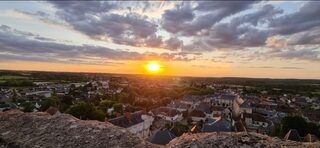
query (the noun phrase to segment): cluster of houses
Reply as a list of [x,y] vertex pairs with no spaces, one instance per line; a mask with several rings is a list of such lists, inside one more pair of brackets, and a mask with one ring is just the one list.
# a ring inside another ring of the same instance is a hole
[[122,116],[107,121],[115,125],[123,127],[145,139],[149,139],[150,142],[158,144],[166,144],[176,136],[166,127],[158,128],[155,133],[150,130],[156,120],[162,120],[173,125],[180,123],[186,123],[187,125],[192,127],[190,132],[220,132],[243,131],[252,131],[266,133],[268,129],[272,126],[272,122],[267,117],[255,112],[255,109],[252,105],[249,100],[244,100],[237,94],[228,92],[228,93],[209,95],[202,96],[194,95],[188,95],[178,100],[174,100],[166,106],[164,106],[152,109],[148,112],[139,111],[134,113],[126,113]]
[[[151,142],[157,144],[166,144],[174,138],[178,136],[173,133],[171,129],[165,126],[167,124],[174,125],[179,124],[183,124],[189,127],[189,132],[229,132],[233,131],[240,132],[244,131],[253,132],[257,132],[266,134],[270,132],[275,124],[281,121],[281,119],[289,114],[293,114],[302,108],[309,108],[313,110],[309,112],[304,112],[304,117],[309,121],[315,122],[319,123],[320,113],[320,99],[298,96],[288,99],[285,95],[276,100],[268,97],[242,95],[238,92],[227,90],[224,91],[210,95],[187,95],[177,100],[173,100],[165,106],[154,108],[149,111],[142,110],[130,113],[126,111],[123,115],[110,119],[106,119],[106,122],[125,128],[142,138],[147,139]],[[20,108],[19,102],[15,104],[11,103],[12,96],[14,96],[28,102],[32,102],[36,112],[41,106],[41,102],[51,97],[53,93],[59,96],[67,95],[72,88],[85,88],[86,91],[80,91],[83,93],[74,93],[74,97],[77,99],[85,97],[86,98],[104,93],[109,93],[113,94],[120,93],[123,89],[129,85],[127,80],[120,77],[114,77],[109,80],[103,81],[93,81],[78,83],[57,84],[49,82],[36,82],[37,87],[27,88],[0,88],[0,111],[3,111],[14,108]],[[162,126],[155,125],[163,122]],[[112,108],[107,111],[112,113]]]
[[[76,100],[83,98],[89,98],[97,94],[107,93],[114,93],[114,91],[107,91],[109,87],[109,80],[104,81],[92,81],[77,83],[65,83],[41,82],[34,82],[35,86],[33,87],[27,87],[7,88],[9,87],[0,88],[0,110],[15,108],[23,109],[22,103],[27,102],[33,104],[34,112],[38,111],[42,103],[53,95],[53,94],[61,97],[69,94],[71,89],[79,88],[83,88],[83,87],[87,89],[87,91],[79,91],[79,93],[74,93],[73,96]],[[121,92],[123,89],[119,86],[115,92]],[[15,105],[14,105],[10,102],[15,102]],[[15,98],[15,101],[12,99]],[[77,91],[79,90],[74,90]]]
[[[216,93],[218,94],[199,96],[201,95],[188,95],[178,100],[174,100],[166,106],[164,106],[152,109],[148,112],[144,112],[144,115],[155,121],[156,119],[160,119],[172,124],[185,123],[192,127],[190,132],[229,132],[233,131],[240,132],[244,131],[253,132],[257,132],[267,134],[271,132],[275,123],[280,122],[282,118],[295,112],[294,109],[284,107],[278,102],[269,98],[263,98],[252,96],[241,96],[234,92]],[[149,141],[158,144],[165,144],[177,136],[166,127],[157,130],[156,132],[148,131],[146,125],[151,127],[154,123],[150,122],[151,120],[146,120],[146,122],[142,121],[138,125],[142,128],[134,128],[137,129],[141,129],[136,131],[130,130],[134,133],[144,133],[140,136],[144,138],[148,137]]]

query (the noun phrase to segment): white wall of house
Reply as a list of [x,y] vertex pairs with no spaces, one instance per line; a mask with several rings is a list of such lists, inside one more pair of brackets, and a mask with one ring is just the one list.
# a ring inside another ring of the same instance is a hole
[[158,115],[157,116],[163,119],[171,122],[175,122],[183,120],[182,114],[178,114],[172,117],[166,116],[160,114]]
[[144,139],[149,137],[150,135],[150,126],[151,126],[154,119],[152,116],[145,115],[141,115],[143,116],[141,117],[144,121],[138,124],[131,126],[127,128],[130,132],[136,134],[140,137]]
[[191,117],[192,121],[193,121],[197,122],[201,120],[205,121],[206,118],[204,117]]
[[267,122],[255,121],[251,119],[253,118],[245,118],[245,121],[248,126],[253,126],[257,127],[260,126],[264,127],[268,127],[268,123]]
[[216,99],[215,103],[216,101],[216,104],[215,105],[228,107],[232,106],[233,100],[221,99]]
[[240,108],[242,113],[247,113],[252,114],[252,108]]
[[213,118],[213,111],[211,114],[205,113],[207,119],[208,118]]
[[175,108],[181,112],[189,111],[187,110],[189,109],[182,108]]
[[257,126],[268,127],[268,123],[259,121],[253,121],[252,125],[255,126]]

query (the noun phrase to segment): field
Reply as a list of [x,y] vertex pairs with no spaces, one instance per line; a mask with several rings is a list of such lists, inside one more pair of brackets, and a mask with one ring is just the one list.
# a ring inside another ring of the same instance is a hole
[[29,77],[21,76],[0,76],[0,83],[1,81],[12,80],[24,80],[29,79]]
[[0,77],[0,86],[13,86],[11,87],[18,86],[31,86],[33,85],[32,78],[24,76],[8,75],[3,75],[1,76]]

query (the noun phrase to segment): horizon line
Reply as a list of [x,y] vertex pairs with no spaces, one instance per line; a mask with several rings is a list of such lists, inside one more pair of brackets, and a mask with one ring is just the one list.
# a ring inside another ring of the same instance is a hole
[[101,72],[83,71],[63,71],[55,70],[57,71],[47,70],[39,70],[21,69],[4,69],[0,68],[0,71],[17,71],[36,72],[43,72],[62,73],[78,73],[97,74],[101,74],[120,75],[138,75],[143,76],[162,77],[182,77],[201,78],[234,78],[253,79],[270,79],[285,80],[283,79],[290,80],[320,80],[320,78],[294,78],[290,77],[286,78],[280,77],[255,77],[237,76],[227,76],[223,77],[219,76],[199,76],[181,75],[170,75],[158,74],[156,75],[152,74],[134,73],[120,73],[112,72],[114,73],[106,72]]

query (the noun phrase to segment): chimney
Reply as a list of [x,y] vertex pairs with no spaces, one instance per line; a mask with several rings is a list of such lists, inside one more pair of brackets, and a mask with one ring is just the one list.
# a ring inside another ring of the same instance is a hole
[[132,116],[131,112],[125,112],[124,115],[127,119],[130,123],[132,120]]

